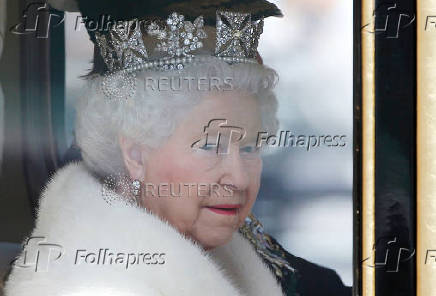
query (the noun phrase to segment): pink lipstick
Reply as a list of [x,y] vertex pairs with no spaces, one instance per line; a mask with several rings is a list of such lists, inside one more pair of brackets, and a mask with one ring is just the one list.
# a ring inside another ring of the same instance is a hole
[[217,214],[226,215],[236,215],[241,207],[241,205],[239,204],[220,204],[222,205],[217,205],[205,207],[208,209]]

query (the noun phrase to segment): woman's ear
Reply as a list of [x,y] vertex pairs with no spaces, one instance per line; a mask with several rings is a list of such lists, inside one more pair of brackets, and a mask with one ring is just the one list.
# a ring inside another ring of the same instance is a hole
[[141,180],[141,182],[144,178],[145,166],[145,160],[146,148],[142,145],[138,144],[129,138],[121,135],[119,137],[119,143],[122,154],[123,160],[126,168],[129,174],[132,179]]

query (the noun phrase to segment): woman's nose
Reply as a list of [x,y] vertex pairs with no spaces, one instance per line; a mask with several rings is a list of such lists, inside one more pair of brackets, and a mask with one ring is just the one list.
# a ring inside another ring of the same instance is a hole
[[233,185],[235,190],[243,190],[247,188],[249,184],[249,176],[243,160],[240,156],[239,149],[239,145],[230,145],[230,147],[227,154],[223,155],[221,163],[223,172],[220,182],[222,184],[226,184]]

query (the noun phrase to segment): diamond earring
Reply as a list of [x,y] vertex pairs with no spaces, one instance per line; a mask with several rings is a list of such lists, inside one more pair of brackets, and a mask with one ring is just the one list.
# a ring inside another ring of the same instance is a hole
[[138,180],[136,179],[132,181],[131,186],[131,192],[135,198],[136,202],[138,206],[141,206],[141,182]]
[[140,192],[141,184],[139,180],[136,179],[132,181],[132,187],[131,191],[134,196],[136,197],[138,196]]

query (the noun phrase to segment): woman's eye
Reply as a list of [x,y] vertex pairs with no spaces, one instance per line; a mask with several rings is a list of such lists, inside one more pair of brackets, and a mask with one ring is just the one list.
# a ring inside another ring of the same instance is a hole
[[212,151],[216,150],[216,146],[214,145],[208,144],[206,143],[201,146],[197,148],[205,151]]
[[243,153],[256,153],[260,150],[254,146],[243,146],[245,147],[241,147],[240,150]]

